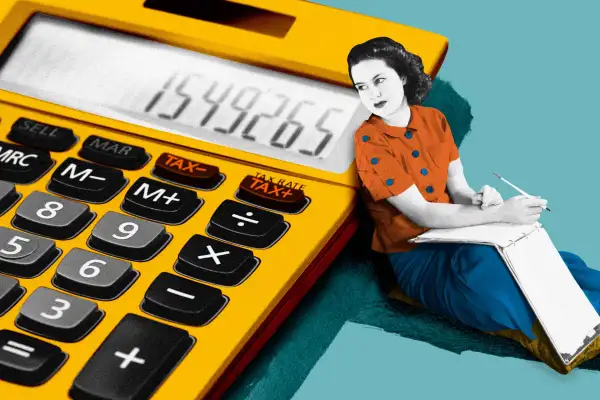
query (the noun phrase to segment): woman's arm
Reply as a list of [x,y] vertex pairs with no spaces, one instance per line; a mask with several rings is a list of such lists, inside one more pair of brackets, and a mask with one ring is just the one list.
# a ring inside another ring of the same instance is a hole
[[473,205],[473,199],[476,192],[471,188],[466,179],[462,163],[459,157],[450,163],[448,168],[447,189],[454,203],[466,205]]
[[432,228],[450,228],[484,224],[496,222],[500,222],[501,218],[498,207],[487,208],[482,210],[479,206],[459,204],[435,203],[426,201],[417,187],[414,184],[400,194],[386,199],[386,200],[416,224],[423,227]]

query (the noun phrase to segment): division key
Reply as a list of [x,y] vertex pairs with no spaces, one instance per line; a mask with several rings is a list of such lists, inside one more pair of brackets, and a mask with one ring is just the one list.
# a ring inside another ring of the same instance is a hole
[[130,313],[123,318],[99,347],[75,379],[69,393],[72,399],[77,400],[99,399],[126,400],[148,399],[185,356],[196,341],[184,330]]

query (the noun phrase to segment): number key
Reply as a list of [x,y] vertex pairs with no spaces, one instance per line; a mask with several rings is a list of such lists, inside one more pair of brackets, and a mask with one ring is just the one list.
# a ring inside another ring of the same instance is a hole
[[93,219],[95,215],[90,209],[88,205],[76,202],[38,191],[34,191],[28,196],[18,208],[12,223],[17,228],[41,235],[51,237],[57,239],[69,239],[74,237],[86,227]]
[[27,299],[21,308],[20,313],[15,322],[18,327],[24,330],[52,339],[67,342],[77,342],[86,336],[100,321],[105,314],[94,302],[44,287],[38,287]]
[[28,278],[32,278],[38,276],[54,262],[61,252],[55,245],[54,241],[4,227],[0,227],[0,271],[12,275]]
[[172,235],[168,233],[163,225],[114,212],[108,211],[100,220],[94,228],[88,242],[88,246],[94,249],[108,254],[127,259],[137,261],[147,261],[151,259],[163,249],[171,239]]
[[139,276],[139,272],[132,269],[131,263],[77,248],[74,248],[65,256],[59,265],[52,282],[55,286],[82,296],[104,300],[113,300],[122,294]]

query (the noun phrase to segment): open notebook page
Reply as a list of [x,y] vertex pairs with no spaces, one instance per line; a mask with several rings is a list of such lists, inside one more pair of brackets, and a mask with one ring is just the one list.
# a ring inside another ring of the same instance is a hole
[[573,277],[547,233],[545,229],[541,229],[522,240],[500,251],[516,281],[524,294],[557,352],[565,364],[569,364],[600,332],[600,317]]
[[454,242],[475,243],[493,245],[501,247],[505,247],[516,241],[520,238],[529,234],[542,226],[537,222],[534,224],[529,224],[523,225],[519,224],[499,223],[472,226],[456,228],[439,228],[431,229],[416,237],[408,241],[418,243],[427,242]]

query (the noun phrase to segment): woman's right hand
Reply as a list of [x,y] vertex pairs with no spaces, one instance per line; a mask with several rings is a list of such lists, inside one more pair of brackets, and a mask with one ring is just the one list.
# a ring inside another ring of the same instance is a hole
[[543,210],[547,203],[547,200],[537,197],[528,197],[524,195],[519,195],[504,201],[502,204],[498,205],[499,218],[501,222],[504,222],[518,224],[532,224],[538,220]]

